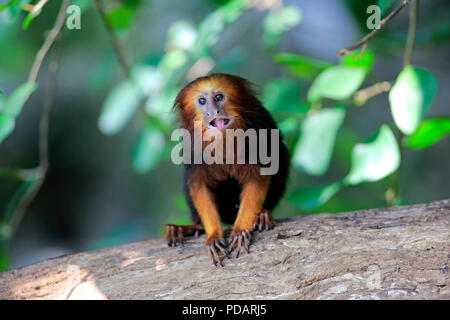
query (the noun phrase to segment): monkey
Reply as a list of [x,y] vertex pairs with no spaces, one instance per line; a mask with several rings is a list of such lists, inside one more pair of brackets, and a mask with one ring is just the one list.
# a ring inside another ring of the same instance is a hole
[[[288,179],[290,156],[281,134],[279,134],[276,141],[279,146],[277,156],[279,160],[279,167],[277,173],[270,175],[262,175],[260,170],[266,166],[260,159],[255,163],[248,163],[250,138],[245,140],[244,149],[245,163],[219,163],[207,164],[185,163],[183,191],[191,214],[192,225],[181,226],[170,224],[165,225],[165,236],[168,246],[182,245],[184,237],[206,233],[205,245],[214,265],[223,265],[223,259],[233,253],[233,257],[237,258],[244,247],[248,254],[252,231],[269,230],[273,225],[272,212],[284,193]],[[194,122],[201,123],[202,132],[211,129],[222,135],[224,141],[228,143],[225,132],[229,129],[241,130],[255,129],[278,130],[276,123],[268,111],[256,96],[253,84],[241,77],[222,73],[216,73],[193,80],[178,93],[172,109],[179,114],[181,119],[181,127],[187,130],[192,140],[194,133]],[[227,241],[225,241],[221,222],[234,225]],[[266,144],[272,146],[271,138],[266,135]],[[236,153],[239,146],[235,144],[232,152]],[[207,142],[202,142],[202,148],[206,148]],[[258,135],[258,142],[264,138]]]

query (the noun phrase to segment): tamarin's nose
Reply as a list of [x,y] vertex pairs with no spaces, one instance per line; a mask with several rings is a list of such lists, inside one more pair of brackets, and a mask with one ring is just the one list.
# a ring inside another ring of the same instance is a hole
[[221,130],[223,130],[227,128],[233,121],[233,117],[226,112],[224,108],[221,108],[217,106],[212,106],[214,107],[209,108],[206,110],[206,114],[204,116],[204,121],[210,129],[211,128],[215,128]]
[[213,118],[219,115],[223,115],[226,116],[227,114],[224,109],[214,105],[215,106],[212,106],[206,110],[206,115],[207,117],[211,117]]

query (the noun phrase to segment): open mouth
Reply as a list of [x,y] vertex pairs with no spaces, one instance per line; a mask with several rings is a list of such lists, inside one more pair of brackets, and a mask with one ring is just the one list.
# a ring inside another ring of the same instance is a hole
[[219,119],[214,119],[208,123],[210,128],[215,128],[221,130],[225,129],[226,128],[231,124],[232,120],[228,118],[223,118]]

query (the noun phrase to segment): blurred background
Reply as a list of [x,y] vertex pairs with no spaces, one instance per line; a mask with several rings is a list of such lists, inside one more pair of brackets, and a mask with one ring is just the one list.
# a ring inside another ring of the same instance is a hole
[[[27,82],[38,52],[54,26],[63,1],[0,0],[0,270],[18,267],[60,255],[95,249],[163,236],[164,223],[189,223],[189,214],[182,192],[182,167],[173,164],[170,159],[171,148],[178,142],[170,140],[170,133],[179,125],[171,109],[177,91],[196,77],[215,72],[236,74],[253,82],[261,99],[279,124],[292,155],[292,167],[286,195],[274,213],[276,219],[297,215],[343,211],[428,202],[449,198],[450,163],[449,110],[450,3],[445,0],[412,1],[366,45],[339,58],[338,51],[353,44],[372,31],[367,19],[378,11],[366,12],[369,5],[378,5],[380,17],[384,17],[401,5],[401,1],[390,0],[188,0],[144,0],[71,1],[61,31],[46,54],[35,81]],[[48,135],[39,130],[41,121],[48,122]],[[408,35],[415,35],[414,47],[408,44]],[[410,23],[416,12],[417,28]]]

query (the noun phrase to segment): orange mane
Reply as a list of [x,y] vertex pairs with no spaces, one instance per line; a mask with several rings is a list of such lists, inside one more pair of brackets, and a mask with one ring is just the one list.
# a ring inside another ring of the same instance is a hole
[[[173,108],[181,113],[183,127],[189,130],[193,129],[194,121],[203,121],[202,112],[196,105],[196,101],[202,93],[214,91],[222,91],[227,97],[225,108],[228,113],[233,116],[235,120],[230,128],[245,128],[245,122],[243,118],[244,108],[244,103],[246,98],[253,95],[249,82],[242,78],[226,74],[212,74],[212,75],[199,78],[188,84],[178,95]],[[205,123],[202,129],[206,129]]]

